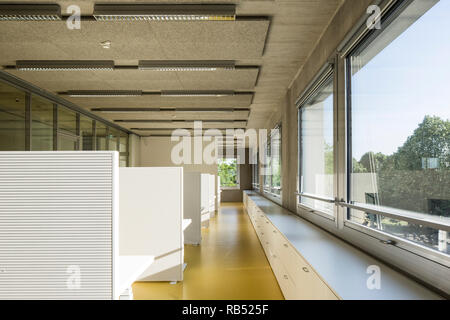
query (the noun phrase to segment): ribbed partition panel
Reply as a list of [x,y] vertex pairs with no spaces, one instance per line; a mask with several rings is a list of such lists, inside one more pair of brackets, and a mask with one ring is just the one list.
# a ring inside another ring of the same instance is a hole
[[117,152],[0,152],[0,299],[113,299],[113,271],[114,249],[113,237],[115,206]]

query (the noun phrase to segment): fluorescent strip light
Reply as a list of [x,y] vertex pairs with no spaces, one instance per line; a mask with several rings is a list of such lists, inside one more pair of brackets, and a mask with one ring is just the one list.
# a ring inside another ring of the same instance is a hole
[[230,96],[234,96],[234,91],[162,91],[160,96],[181,97],[217,97]]
[[188,123],[193,123],[197,121],[200,121],[204,123],[232,123],[236,125],[242,125],[242,124],[246,125],[247,121],[248,120],[244,120],[214,119],[160,119],[136,119],[128,120],[116,119],[118,120],[114,120],[114,122],[127,123],[163,123],[167,122],[172,123],[181,123],[179,122]]
[[236,16],[234,4],[228,5],[203,4],[199,5],[182,4],[172,5],[146,4],[96,4],[94,7],[94,16],[96,20],[101,21],[234,21]]
[[128,113],[143,112],[141,113],[150,112],[154,112],[158,113],[162,112],[181,113],[190,113],[194,112],[211,113],[222,113],[245,112],[249,112],[251,109],[244,109],[222,108],[203,108],[205,109],[199,108],[94,108],[90,110],[94,112],[111,113]]
[[59,60],[61,61],[53,60],[17,60],[16,63],[16,69],[23,71],[80,71],[103,70],[114,70],[114,61],[110,60],[103,61],[87,60],[77,60],[73,61],[67,60]]
[[139,70],[164,71],[206,71],[227,70],[231,70],[235,69],[235,65],[234,61],[212,61],[214,60],[206,61],[162,61],[140,60],[139,63]]
[[0,21],[52,21],[61,20],[61,9],[59,5],[55,4],[0,4]]
[[140,96],[142,95],[142,91],[138,90],[70,90],[66,93],[71,97],[123,97]]

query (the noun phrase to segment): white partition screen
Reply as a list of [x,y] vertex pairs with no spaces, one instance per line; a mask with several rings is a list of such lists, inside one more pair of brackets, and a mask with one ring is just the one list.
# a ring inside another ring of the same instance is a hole
[[114,298],[113,280],[117,275],[113,266],[116,262],[117,246],[115,238],[117,234],[114,230],[117,226],[116,216],[118,156],[117,152],[0,152],[0,299],[110,299]]

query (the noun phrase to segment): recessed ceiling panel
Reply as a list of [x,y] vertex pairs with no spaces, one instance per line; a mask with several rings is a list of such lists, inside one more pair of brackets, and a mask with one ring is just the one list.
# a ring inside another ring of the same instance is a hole
[[[184,123],[180,122],[175,123],[119,123],[119,125],[130,130],[143,129],[165,129],[190,128],[194,128],[194,122],[188,122]],[[219,122],[212,123],[203,123],[201,128],[210,129],[223,129],[242,128],[246,128],[246,122],[229,123]]]
[[62,97],[80,106],[88,109],[97,108],[108,108],[112,107],[123,108],[134,108],[143,107],[148,108],[152,107],[191,108],[195,107],[198,108],[204,107],[209,108],[213,107],[218,108],[247,108],[251,105],[253,94],[239,94],[239,95],[220,97],[164,97],[157,95],[146,95],[137,97],[121,98],[123,97],[91,98],[79,98],[64,96]]
[[[108,23],[93,21],[82,21],[80,30],[69,30],[64,22],[1,22],[0,47],[9,49],[0,51],[0,65],[13,64],[15,60],[113,60],[117,59],[140,60],[230,60],[257,58],[262,56],[263,49],[269,22],[262,20],[260,21],[209,22],[196,23],[184,22],[171,23],[157,22],[146,23],[140,22],[122,22]],[[110,49],[102,48],[101,42],[110,41]]]
[[247,119],[249,115],[249,111],[220,111],[216,112],[206,111],[191,111],[187,112],[167,111],[157,111],[153,112],[93,112],[101,117],[106,118],[109,120],[129,120],[140,119],[145,120],[174,119],[197,120],[234,120]]

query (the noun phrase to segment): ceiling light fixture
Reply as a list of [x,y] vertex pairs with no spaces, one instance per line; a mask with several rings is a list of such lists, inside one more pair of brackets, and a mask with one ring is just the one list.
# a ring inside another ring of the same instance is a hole
[[212,60],[206,61],[175,61],[177,60],[169,61],[162,61],[140,60],[139,63],[139,70],[164,71],[205,71],[228,70],[235,70],[235,62],[230,60],[231,61],[216,61]]
[[186,122],[193,123],[197,121],[200,121],[206,123],[231,123],[239,125],[248,121],[246,120],[240,120],[218,119],[194,119],[190,120],[184,119],[174,119],[170,120],[164,119],[141,119],[127,120],[117,119],[119,120],[114,120],[114,122],[123,123],[160,123],[169,122],[173,123]]
[[71,97],[123,97],[140,96],[142,95],[142,91],[138,90],[70,90],[66,93]]
[[156,113],[165,112],[173,112],[180,113],[189,112],[189,113],[193,112],[216,113],[231,113],[240,111],[249,113],[250,109],[245,109],[223,108],[94,108],[90,110],[94,112],[111,113],[123,113],[146,112],[158,112]]
[[75,60],[73,61],[67,60],[19,60],[16,63],[16,69],[23,71],[73,71],[77,70],[81,71],[100,70],[114,70],[114,61],[110,60],[105,61],[85,60]]
[[232,96],[236,95],[234,91],[162,91],[160,96],[173,97],[217,97]]
[[186,4],[170,5],[148,4],[96,4],[94,7],[94,16],[96,20],[101,21],[233,21],[236,17],[234,4],[226,5],[204,4]]
[[61,9],[59,5],[55,4],[0,4],[0,21],[52,21],[61,20]]

